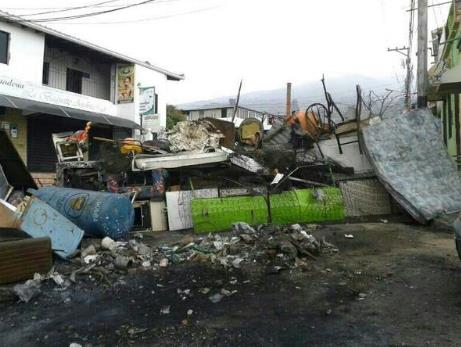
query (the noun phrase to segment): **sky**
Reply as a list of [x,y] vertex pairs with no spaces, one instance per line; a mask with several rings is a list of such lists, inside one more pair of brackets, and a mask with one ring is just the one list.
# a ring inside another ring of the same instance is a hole
[[[177,73],[185,73],[185,81],[168,83],[168,103],[175,104],[236,94],[240,80],[243,79],[242,92],[247,92],[280,88],[291,82],[295,84],[319,80],[323,72],[329,78],[352,75],[361,75],[375,77],[403,76],[402,55],[394,52],[387,52],[387,48],[408,45],[409,0],[171,0],[158,0],[148,4],[98,16],[73,20],[41,23],[53,28],[164,68]],[[28,18],[46,18],[99,11],[142,1],[138,0],[124,0],[112,1],[102,4],[102,0],[2,0],[2,9],[18,15],[54,11],[69,7],[88,5],[99,3],[97,7],[34,16]],[[429,30],[445,23],[449,5],[429,8]],[[441,0],[428,0],[429,4],[445,2]]]

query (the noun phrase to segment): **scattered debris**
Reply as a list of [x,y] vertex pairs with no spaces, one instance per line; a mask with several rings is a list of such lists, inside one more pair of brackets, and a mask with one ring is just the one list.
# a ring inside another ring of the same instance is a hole
[[160,313],[165,315],[170,314],[170,306],[163,306],[161,309]]
[[354,235],[352,234],[344,234],[344,237],[349,239],[353,239],[354,237]]
[[34,279],[28,280],[22,284],[18,284],[13,287],[14,292],[21,301],[27,303],[33,298],[38,296],[41,292],[40,288],[41,286],[42,278],[39,274],[35,274]]

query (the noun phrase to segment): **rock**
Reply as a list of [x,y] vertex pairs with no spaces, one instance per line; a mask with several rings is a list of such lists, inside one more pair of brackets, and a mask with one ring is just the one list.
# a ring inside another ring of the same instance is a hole
[[170,314],[170,306],[163,306],[160,311],[160,315],[161,314],[165,315]]
[[101,242],[101,246],[102,248],[110,251],[114,251],[117,247],[117,245],[115,241],[109,237],[104,237]]
[[130,265],[131,265],[132,261],[131,259],[125,256],[119,255],[118,254],[114,261],[114,264],[115,268],[123,270],[127,269]]
[[27,303],[33,298],[38,296],[41,292],[40,287],[41,285],[39,280],[33,279],[34,280],[29,280],[27,281],[23,284],[18,284],[13,287],[13,290],[20,300],[26,303]]
[[216,293],[216,294],[209,296],[209,300],[213,303],[218,303],[222,300],[224,296],[220,293]]
[[283,240],[278,243],[278,248],[282,253],[286,254],[289,258],[294,260],[297,256],[298,252],[296,247],[290,242],[286,240]]
[[96,249],[94,245],[89,245],[89,246],[82,250],[81,253],[81,257],[84,258],[90,255],[96,255],[97,253]]

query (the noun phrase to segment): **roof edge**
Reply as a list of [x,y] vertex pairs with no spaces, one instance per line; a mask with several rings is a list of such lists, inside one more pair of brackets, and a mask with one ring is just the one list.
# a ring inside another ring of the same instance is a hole
[[0,21],[4,21],[13,23],[30,28],[30,29],[42,32],[49,35],[54,36],[97,51],[132,63],[163,74],[167,76],[169,80],[179,81],[185,78],[184,74],[175,73],[151,64],[147,62],[136,59],[89,42],[72,36],[51,28],[25,20],[18,16],[0,10]]

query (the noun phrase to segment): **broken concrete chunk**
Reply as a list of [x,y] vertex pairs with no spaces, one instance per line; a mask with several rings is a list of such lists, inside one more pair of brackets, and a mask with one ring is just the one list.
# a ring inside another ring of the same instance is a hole
[[40,288],[41,286],[40,280],[33,279],[27,281],[23,284],[18,284],[13,287],[14,292],[20,300],[26,303],[27,303],[32,299],[38,296],[41,292]]
[[220,293],[217,293],[215,294],[210,296],[209,299],[212,303],[219,303],[223,298],[225,296]]
[[102,248],[110,251],[114,251],[116,249],[117,245],[115,241],[109,237],[104,237],[101,242],[101,246]]

